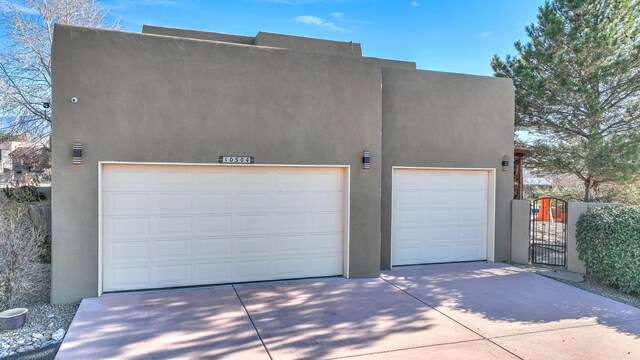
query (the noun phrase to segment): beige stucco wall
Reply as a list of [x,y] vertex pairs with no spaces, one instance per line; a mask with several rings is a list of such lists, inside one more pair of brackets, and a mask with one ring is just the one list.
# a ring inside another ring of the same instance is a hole
[[530,229],[529,229],[531,205],[530,201],[526,200],[512,200],[512,214],[511,237],[511,261],[515,263],[524,264],[529,264],[529,255]]
[[[324,55],[304,47],[326,44],[298,37],[262,36],[273,41],[266,46],[293,47],[296,51],[234,43],[232,38],[175,32],[162,35],[128,33],[56,25],[52,52],[54,121],[52,131],[53,164],[52,219],[52,302],[60,303],[98,295],[98,161],[216,163],[219,155],[252,155],[258,164],[351,165],[349,277],[376,277],[381,267],[389,266],[391,166],[496,168],[496,261],[510,259],[512,172],[500,169],[501,156],[513,153],[513,92],[510,80],[414,70],[416,63],[363,57],[351,53],[351,43],[329,42]],[[83,165],[71,165],[71,147],[74,140],[83,143]],[[364,149],[372,152],[371,170],[361,169],[361,156]],[[293,43],[276,44],[286,38]],[[71,103],[70,97],[78,97],[78,103]]]
[[[52,130],[53,164],[52,204],[53,220],[52,302],[60,303],[98,295],[98,161],[175,162],[216,163],[219,155],[232,154],[253,155],[258,164],[351,164],[350,277],[369,277],[379,275],[380,233],[380,179],[381,161],[373,162],[370,170],[361,170],[362,150],[367,149],[378,155],[381,151],[381,74],[379,64],[352,57],[324,56],[308,53],[160,36],[58,26],[55,31],[53,49],[53,110],[56,115]],[[73,140],[83,143],[83,165],[72,165],[71,149]],[[79,97],[78,104],[70,103],[73,96]]]
[[481,168],[496,168],[495,261],[505,261],[510,260],[511,206],[513,187],[513,167],[504,172],[501,167],[502,157],[513,153],[514,124],[514,93],[511,80],[507,79],[426,71],[383,68],[382,115],[382,170],[381,229],[382,234],[381,263],[383,268],[390,267],[391,227],[391,182],[392,166]]
[[322,54],[361,57],[362,53],[361,46],[359,43],[336,41],[321,39],[308,38],[304,37],[270,33],[266,32],[259,32],[255,38],[255,45],[261,46],[281,48],[294,50]]
[[147,34],[163,35],[168,36],[188,38],[195,39],[224,42],[241,44],[252,45],[256,42],[254,37],[237,35],[202,31],[183,29],[172,28],[149,25],[144,24],[142,29],[142,33]]
[[620,204],[610,203],[598,203],[576,202],[569,202],[567,206],[567,270],[580,273],[586,273],[586,267],[583,261],[579,259],[579,254],[577,250],[576,233],[578,220],[583,213],[587,212],[589,208],[608,206],[620,206]]

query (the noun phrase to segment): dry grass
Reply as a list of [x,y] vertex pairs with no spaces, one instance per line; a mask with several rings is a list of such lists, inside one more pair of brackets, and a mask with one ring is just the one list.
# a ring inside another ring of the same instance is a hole
[[33,275],[39,270],[39,263],[42,253],[42,244],[46,239],[48,232],[47,226],[42,221],[34,212],[30,205],[13,202],[5,202],[0,207],[0,309],[19,306],[29,302],[30,297],[38,290],[37,277]]

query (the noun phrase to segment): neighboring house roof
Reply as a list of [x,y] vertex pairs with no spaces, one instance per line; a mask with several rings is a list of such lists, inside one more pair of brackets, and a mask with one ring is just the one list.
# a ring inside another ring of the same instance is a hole
[[553,182],[545,177],[539,176],[534,175],[530,170],[524,169],[523,174],[523,182],[525,186],[552,186]]
[[0,150],[8,150],[12,151],[19,147],[26,146],[28,146],[28,143],[17,141],[8,141],[0,143]]

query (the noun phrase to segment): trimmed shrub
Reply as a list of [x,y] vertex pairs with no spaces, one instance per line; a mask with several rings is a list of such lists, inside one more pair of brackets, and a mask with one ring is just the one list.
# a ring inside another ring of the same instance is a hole
[[629,294],[640,294],[640,206],[606,206],[604,207],[590,208],[587,212],[581,215],[577,224],[576,234],[577,248],[580,259],[584,261],[591,273],[602,282]]

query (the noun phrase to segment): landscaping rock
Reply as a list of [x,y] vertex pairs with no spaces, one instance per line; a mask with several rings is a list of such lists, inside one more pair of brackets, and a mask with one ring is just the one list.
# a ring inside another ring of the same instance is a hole
[[63,339],[65,334],[65,330],[63,329],[59,329],[51,335],[51,338],[54,340],[59,341]]
[[[16,354],[21,347],[20,356],[25,356],[29,349],[35,350],[36,349],[59,343],[64,336],[71,322],[79,304],[75,304],[53,305],[49,304],[49,287],[50,281],[49,272],[50,266],[47,264],[43,264],[42,273],[37,275],[42,277],[41,283],[43,287],[33,299],[27,304],[21,304],[22,307],[28,308],[27,320],[23,328],[7,331],[0,331],[0,358],[2,358]],[[58,335],[52,336],[58,331]],[[61,340],[54,340],[58,338]]]

